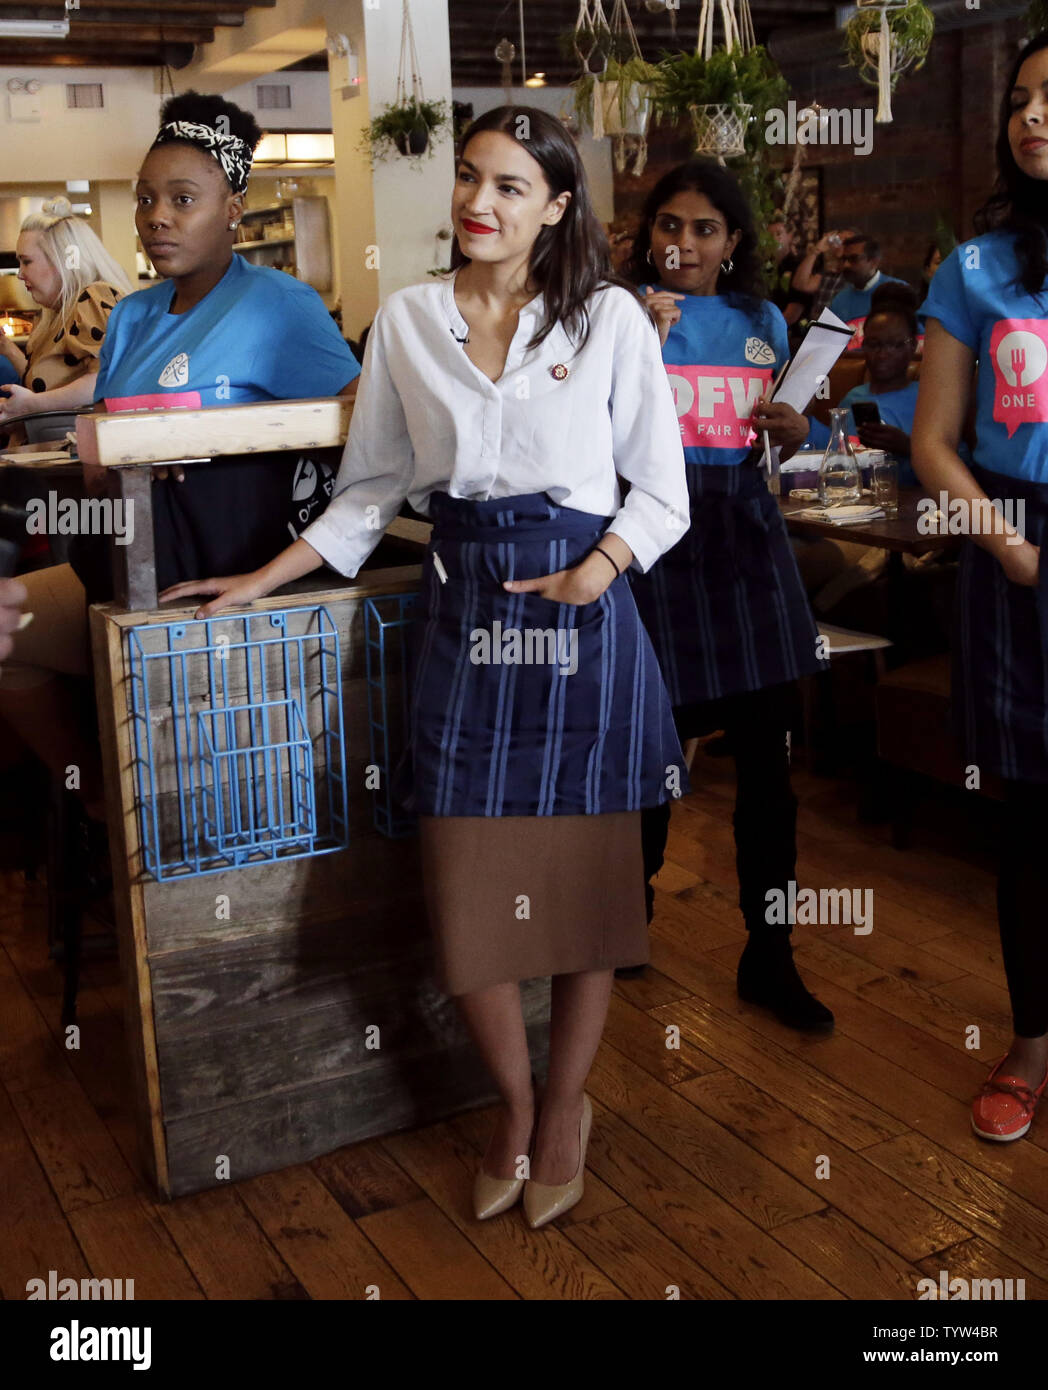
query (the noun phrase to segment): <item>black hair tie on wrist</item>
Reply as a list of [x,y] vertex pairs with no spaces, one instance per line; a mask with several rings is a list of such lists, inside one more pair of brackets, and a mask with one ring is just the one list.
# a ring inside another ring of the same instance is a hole
[[595,545],[594,550],[603,555],[609,562],[615,570],[617,577],[621,577],[621,571],[609,553],[599,545]]

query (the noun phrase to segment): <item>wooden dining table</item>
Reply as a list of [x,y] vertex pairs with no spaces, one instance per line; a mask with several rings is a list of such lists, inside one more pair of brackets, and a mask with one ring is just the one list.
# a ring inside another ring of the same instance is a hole
[[779,504],[791,534],[808,539],[829,539],[880,548],[889,552],[889,563],[903,571],[902,558],[906,554],[916,556],[947,549],[956,543],[957,537],[949,534],[925,533],[918,529],[918,504],[926,494],[919,488],[899,489],[899,507],[897,517],[874,520],[855,525],[842,526],[827,520],[803,517],[796,514],[808,511],[818,503],[779,497]]
[[[919,529],[918,504],[927,494],[920,488],[899,489],[898,515],[852,525],[840,525],[824,519],[796,515],[808,511],[818,503],[780,497],[778,501],[790,534],[805,539],[829,540],[879,548],[887,551],[887,618],[891,637],[899,645],[900,655],[906,646],[903,635],[907,628],[911,602],[911,576],[904,562],[905,555],[919,557],[956,547],[960,538],[947,532]],[[945,526],[945,521],[937,521],[936,526]]]

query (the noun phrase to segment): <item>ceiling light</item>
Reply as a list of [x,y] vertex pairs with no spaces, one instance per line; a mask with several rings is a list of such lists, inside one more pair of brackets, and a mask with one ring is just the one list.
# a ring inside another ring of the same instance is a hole
[[69,35],[70,25],[68,19],[56,20],[12,20],[0,19],[0,37],[51,38],[62,39]]
[[334,164],[334,145],[333,134],[329,132],[266,132],[256,150],[253,161],[255,167],[287,164],[291,163],[307,165]]

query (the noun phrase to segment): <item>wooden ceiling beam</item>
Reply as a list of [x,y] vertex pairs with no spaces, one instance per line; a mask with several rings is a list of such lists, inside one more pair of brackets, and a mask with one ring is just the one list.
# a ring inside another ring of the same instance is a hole
[[[80,37],[84,29],[102,24],[127,26],[131,28],[144,25],[172,29],[228,27],[239,27],[244,25],[244,11],[219,12],[216,5],[211,10],[189,12],[161,8],[155,5],[150,9],[129,7],[121,0],[98,4],[85,13],[85,8],[82,0],[81,9],[71,15],[70,41]],[[38,19],[63,18],[65,13],[63,9],[55,9],[52,13],[46,7],[29,7],[22,5],[5,7],[0,12],[0,19]]]
[[111,42],[129,45],[147,44],[158,45],[172,40],[181,43],[200,44],[213,42],[215,29],[199,25],[195,27],[173,26],[166,24],[130,24],[84,21],[72,19],[68,39],[56,41],[60,44],[73,45],[85,43],[95,46],[107,45]]
[[101,68],[122,67],[153,67],[166,65],[178,70],[188,66],[194,58],[194,45],[186,42],[167,42],[162,45],[127,45],[107,44],[97,47],[84,46],[78,49],[60,48],[54,44],[45,47],[35,40],[23,41],[9,38],[4,45],[5,67]]

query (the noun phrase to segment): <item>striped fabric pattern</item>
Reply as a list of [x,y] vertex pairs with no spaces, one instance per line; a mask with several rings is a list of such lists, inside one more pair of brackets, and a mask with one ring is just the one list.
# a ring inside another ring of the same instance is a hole
[[[552,816],[632,811],[660,803],[689,788],[682,753],[653,648],[639,618],[627,576],[620,576],[592,605],[563,605],[533,594],[510,594],[500,586],[507,579],[536,577],[579,564],[606,529],[609,519],[556,506],[545,494],[472,502],[434,493],[429,502],[435,529],[424,561],[419,619],[414,628],[410,752],[397,777],[398,792],[410,786],[405,809],[432,816]],[[562,632],[560,654],[566,656],[575,630],[574,671],[560,661],[471,661],[478,632],[492,635],[492,651],[500,650],[495,635],[527,631]],[[448,578],[442,583],[432,560],[435,552]]]
[[634,582],[634,590],[639,611],[654,644],[674,708],[784,683],[829,667],[817,652],[817,630],[778,504],[769,493],[759,468],[749,464],[727,467],[688,464],[686,470],[691,506],[691,526],[682,540]]
[[[1042,559],[1037,588],[1011,583],[997,560],[971,540],[964,541],[956,599],[956,640],[953,650],[953,719],[968,762],[1006,779],[1048,783],[1048,564]],[[1030,542],[1042,548],[1048,535],[1048,486],[1002,475],[976,465],[971,470],[988,497],[1002,502],[1019,525],[1019,515],[1006,507],[1009,500],[1026,505],[1023,532]]]

